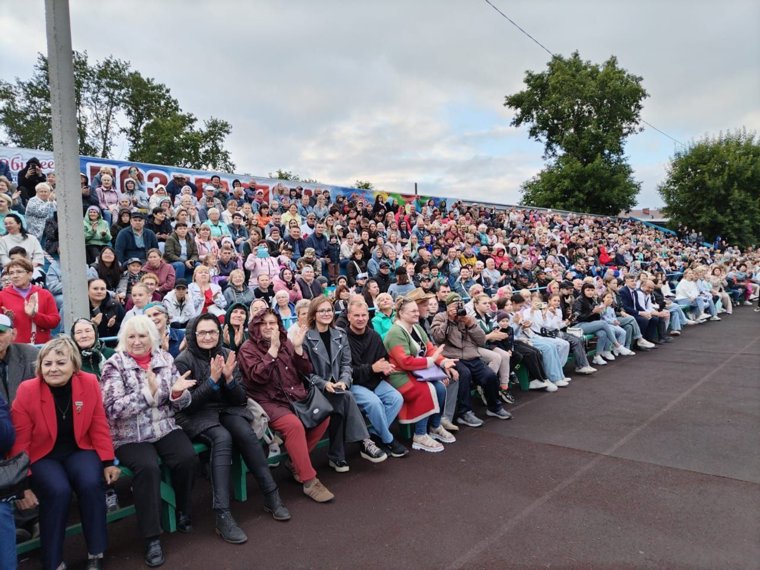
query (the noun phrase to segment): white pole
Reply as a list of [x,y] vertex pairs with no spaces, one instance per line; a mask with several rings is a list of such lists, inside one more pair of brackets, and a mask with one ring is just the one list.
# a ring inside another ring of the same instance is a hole
[[52,118],[52,128],[56,175],[56,192],[64,301],[62,317],[67,328],[78,318],[89,317],[89,303],[87,295],[86,259],[85,252],[81,193],[79,171],[79,156],[69,6],[68,0],[45,0],[49,72]]

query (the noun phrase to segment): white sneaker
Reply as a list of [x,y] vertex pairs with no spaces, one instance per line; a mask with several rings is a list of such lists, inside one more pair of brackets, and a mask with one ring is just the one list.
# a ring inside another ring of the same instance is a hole
[[443,443],[447,443],[447,444],[456,442],[456,437],[441,426],[435,428],[431,428],[429,432],[430,437]]
[[596,354],[592,360],[592,363],[596,365],[603,366],[607,364],[607,363],[604,359],[600,354]]
[[621,346],[618,350],[618,354],[622,356],[632,356],[636,353],[632,351],[624,346]]
[[440,443],[436,441],[428,435],[420,435],[414,434],[412,444],[412,449],[435,453],[440,452],[444,450],[444,446]]
[[697,319],[698,323],[702,323],[709,319],[710,319],[710,315],[706,313],[702,313]]
[[673,336],[680,336],[682,332],[678,331],[673,330],[675,331],[670,331],[670,335]]
[[726,309],[721,307],[719,311],[718,310],[718,314],[725,313],[727,313],[727,310]]
[[579,368],[575,370],[576,373],[588,375],[593,373],[597,371],[598,370],[590,366],[584,366],[586,367]]
[[534,390],[545,389],[546,387],[546,382],[545,382],[538,380],[532,380],[529,384],[529,390]]
[[648,341],[642,337],[637,340],[637,345],[641,348],[650,349],[654,347],[655,345],[649,341]]
[[722,319],[716,315],[709,318],[710,321],[721,321]]
[[557,384],[551,381],[547,381],[546,384],[545,388],[547,392],[556,392],[558,389]]
[[572,380],[572,378],[570,377],[565,377],[562,379],[566,382],[570,383]]
[[607,352],[602,352],[601,355],[603,358],[609,361],[613,361],[615,360],[615,356],[609,351],[605,351]]
[[565,387],[569,385],[569,384],[566,380],[562,379],[555,382],[553,382],[554,386],[559,387]]
[[685,322],[685,324],[689,326],[693,326],[698,324],[697,321],[691,319],[687,319]]

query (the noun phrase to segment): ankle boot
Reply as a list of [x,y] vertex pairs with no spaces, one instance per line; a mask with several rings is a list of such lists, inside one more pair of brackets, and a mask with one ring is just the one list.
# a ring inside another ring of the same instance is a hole
[[276,489],[264,497],[265,504],[264,511],[271,513],[274,519],[278,521],[286,521],[291,519],[291,516],[289,512],[282,502],[281,498],[280,498],[278,489]]
[[227,542],[234,544],[240,544],[244,543],[248,540],[247,536],[237,524],[229,511],[222,511],[224,512],[217,513],[215,529],[217,534],[223,538]]

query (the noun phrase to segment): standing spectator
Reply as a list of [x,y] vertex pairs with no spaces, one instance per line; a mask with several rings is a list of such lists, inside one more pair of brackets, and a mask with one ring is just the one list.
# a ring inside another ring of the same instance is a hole
[[160,566],[165,560],[160,541],[161,477],[159,459],[172,471],[172,483],[176,495],[177,517],[177,530],[186,533],[192,530],[190,511],[193,484],[198,460],[188,436],[175,424],[175,411],[188,407],[192,398],[188,390],[197,383],[189,378],[189,371],[182,375],[178,373],[170,354],[161,349],[158,330],[147,316],[137,316],[126,323],[120,332],[116,354],[106,362],[102,376],[103,401],[118,459],[134,473],[132,484],[139,532],[145,542],[145,564],[151,567]]
[[25,216],[28,232],[42,242],[43,231],[47,220],[52,217],[56,210],[57,206],[53,192],[49,184],[44,182],[37,185],[35,189],[36,193],[27,203],[25,212]]
[[40,162],[38,158],[32,157],[26,162],[26,166],[18,172],[17,185],[21,199],[24,205],[35,195],[37,185],[48,180],[42,171]]
[[6,313],[11,312],[17,331],[16,342],[38,344],[42,344],[50,340],[52,330],[56,328],[61,320],[53,296],[49,291],[31,283],[34,268],[27,259],[20,258],[7,263],[6,270],[10,277],[11,285],[0,291],[0,310]]

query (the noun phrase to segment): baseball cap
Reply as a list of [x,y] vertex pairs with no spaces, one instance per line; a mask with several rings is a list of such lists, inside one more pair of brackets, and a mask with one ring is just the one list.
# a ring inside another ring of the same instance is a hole
[[13,324],[12,320],[8,315],[4,314],[0,314],[0,332],[5,332],[9,330],[13,329]]
[[365,280],[368,278],[368,274],[366,273],[359,273],[360,274],[357,274],[356,278],[357,282],[359,280]]
[[128,259],[126,263],[127,266],[132,264],[133,263],[138,263],[142,266],[143,262],[140,258],[134,257],[129,259]]
[[453,303],[457,303],[462,301],[462,299],[460,295],[456,293],[451,293],[445,298],[445,303],[447,306],[453,304]]
[[183,278],[179,279],[177,279],[175,283],[175,289],[179,288],[183,288],[187,289],[187,280]]

